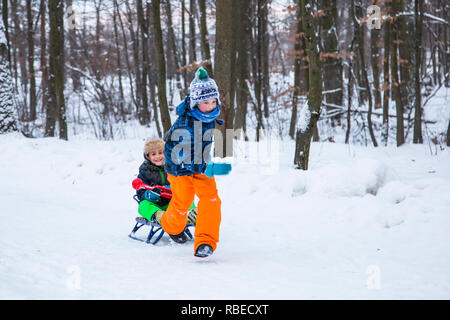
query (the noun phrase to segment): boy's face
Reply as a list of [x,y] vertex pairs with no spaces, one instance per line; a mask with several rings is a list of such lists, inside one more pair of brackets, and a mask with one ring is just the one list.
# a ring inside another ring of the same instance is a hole
[[209,113],[215,109],[216,107],[216,99],[214,98],[212,99],[210,99],[199,102],[197,106],[198,106],[199,110],[204,113]]
[[154,164],[158,166],[162,166],[163,165],[165,161],[165,157],[164,152],[163,150],[159,150],[157,151],[153,151],[149,154],[148,155],[149,160]]

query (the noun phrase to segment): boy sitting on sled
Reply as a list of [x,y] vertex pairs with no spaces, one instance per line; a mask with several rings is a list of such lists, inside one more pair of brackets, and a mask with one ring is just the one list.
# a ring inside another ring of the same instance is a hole
[[[164,149],[164,141],[157,139],[146,142],[144,149],[144,155],[145,161],[140,165],[138,177],[146,184],[150,186],[164,186],[170,188],[166,173],[164,169],[165,160]],[[158,196],[158,194],[144,189],[141,189],[136,192],[139,202],[138,213],[144,218],[155,223],[160,224],[162,214],[167,210],[170,200],[166,198]],[[191,225],[195,225],[197,210],[193,202],[188,213],[188,220]]]

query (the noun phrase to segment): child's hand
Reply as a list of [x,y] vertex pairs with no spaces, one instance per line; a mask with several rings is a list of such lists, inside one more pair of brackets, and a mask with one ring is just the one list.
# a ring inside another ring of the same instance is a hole
[[150,190],[146,190],[144,195],[145,199],[151,202],[158,202],[160,199],[160,195],[155,192],[154,192]]
[[216,163],[210,162],[207,167],[206,170],[205,174],[206,176],[211,178],[212,177],[215,175],[228,175],[232,168],[231,164],[227,163]]

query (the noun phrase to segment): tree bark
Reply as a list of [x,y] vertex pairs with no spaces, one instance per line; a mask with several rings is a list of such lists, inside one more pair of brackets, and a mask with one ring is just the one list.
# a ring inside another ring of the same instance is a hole
[[389,132],[389,105],[391,88],[390,73],[390,63],[391,31],[391,21],[384,21],[384,48],[383,71],[383,75],[384,79],[383,86],[383,118],[382,137],[384,145],[387,146],[388,142]]
[[[369,133],[374,147],[377,147],[378,145],[374,132],[373,128],[372,117],[373,103],[372,94],[370,88],[366,66],[365,62],[364,49],[364,36],[363,32],[362,27],[359,23],[356,18],[357,11],[355,9],[355,0],[352,0],[351,4],[352,6],[351,14],[353,18],[354,24],[355,34],[358,48],[359,60],[362,66],[361,71],[362,73],[364,86],[366,90],[369,104],[367,117]],[[358,15],[361,16],[360,11]]]
[[114,35],[116,51],[116,57],[117,67],[116,69],[118,77],[119,87],[119,107],[120,117],[124,123],[127,121],[125,110],[125,102],[123,86],[122,75],[121,52],[119,43],[119,39],[117,22],[117,18],[120,14],[118,7],[117,0],[114,0],[113,17],[114,31]]
[[447,132],[447,146],[450,147],[450,120],[449,120]]
[[7,18],[4,17],[7,12],[6,1],[4,1],[0,4],[2,7],[2,18],[0,22],[0,40],[4,40],[0,42],[0,134],[8,132],[17,131],[17,119],[15,105],[14,101],[13,82],[10,65],[8,43],[6,35],[6,31],[5,20],[7,26]]
[[[157,132],[159,137],[163,137],[163,133],[161,128],[159,112],[158,111],[158,105],[156,101],[157,79],[158,81],[157,70],[157,63],[154,62],[155,59],[150,59],[149,66],[149,71],[148,76],[150,92],[150,98],[153,109],[153,120],[156,126]],[[154,45],[150,45],[149,54],[152,58],[156,56],[155,37],[152,9],[151,4],[147,2],[147,18],[149,22],[149,42]]]
[[132,17],[132,12],[128,0],[125,2],[127,9],[127,18],[130,37],[132,44],[132,48],[134,67],[135,74],[136,92],[136,97],[135,102],[137,114],[136,115],[139,120],[140,109],[142,108],[142,95],[141,97],[142,87],[141,82],[142,80],[140,66],[140,60],[138,38],[137,40],[138,34],[139,26],[137,27],[136,34],[133,27],[134,23]]
[[380,58],[380,51],[379,47],[380,35],[380,30],[375,28],[371,30],[371,60],[373,80],[373,94],[375,102],[374,108],[379,110],[382,106],[381,98],[380,81],[380,72],[379,68]]
[[[194,14],[195,10],[195,0],[190,0],[189,11],[189,64],[191,64],[197,61],[196,44],[196,35],[195,16]],[[195,71],[196,70],[190,70],[187,74],[188,79],[193,79]]]
[[396,117],[397,131],[396,138],[397,146],[400,146],[405,143],[404,124],[404,108],[400,88],[400,82],[398,70],[398,35],[401,31],[397,20],[398,9],[400,0],[392,0],[392,16],[394,20],[392,27],[393,31],[391,35],[391,65],[392,83],[393,93],[396,105],[396,111],[397,119]]
[[142,69],[140,85],[141,96],[142,100],[142,104],[140,110],[138,114],[138,118],[141,125],[148,125],[150,121],[150,114],[148,105],[147,84],[147,76],[149,72],[148,69],[149,64],[148,57],[149,50],[148,49],[148,22],[145,16],[143,7],[142,0],[137,0],[136,4],[137,10],[138,24],[139,24],[142,36]]
[[309,165],[309,156],[311,141],[315,127],[320,116],[322,100],[322,65],[319,57],[318,40],[316,36],[316,32],[312,16],[313,1],[309,0],[299,0],[300,13],[304,34],[305,45],[309,63],[308,66],[309,87],[308,102],[308,107],[300,117],[300,126],[297,131],[296,138],[296,144],[294,162],[296,169],[307,170]]
[[295,40],[294,49],[295,53],[294,68],[294,85],[292,103],[292,111],[290,123],[289,136],[293,139],[295,139],[295,135],[297,122],[298,118],[298,96],[300,95],[301,75],[301,64],[305,51],[301,53],[302,48],[305,49],[304,45],[304,41],[302,39],[303,29],[301,19],[300,10],[298,7],[297,12],[297,18]]
[[204,52],[204,55],[203,60],[211,61],[210,62],[210,63],[206,65],[205,66],[206,71],[207,69],[208,74],[211,78],[215,78],[214,77],[211,58],[210,47],[208,37],[207,27],[206,12],[206,0],[198,0],[200,11],[200,30],[201,38],[202,52]]
[[36,81],[34,65],[34,30],[33,25],[32,4],[32,0],[26,0],[27,22],[27,32],[28,54],[28,65],[29,89],[30,87],[29,96],[29,111],[30,109],[29,118],[30,121],[34,121],[36,118],[36,107],[37,103],[36,88]]
[[[215,155],[219,157],[233,156],[233,139],[230,141],[227,140],[226,132],[226,128],[232,128],[232,122],[230,127],[229,119],[228,115],[231,104],[231,94],[232,56],[234,53],[232,50],[232,35],[233,31],[232,27],[233,17],[233,0],[216,0],[216,37],[214,66],[215,80],[219,88],[221,105],[221,113],[219,117],[225,121],[225,125],[218,128],[222,135],[223,146],[216,145]],[[216,144],[219,139],[215,138]]]
[[421,77],[420,73],[421,61],[422,39],[423,10],[423,2],[419,0],[415,0],[415,24],[416,28],[415,41],[415,54],[416,58],[415,65],[415,106],[414,104],[415,112],[414,126],[413,143],[423,143],[422,130],[422,112],[421,89]]
[[162,35],[160,13],[160,0],[152,0],[152,12],[155,37],[155,46],[157,55],[158,65],[158,95],[159,107],[161,114],[161,120],[163,128],[163,137],[170,129],[171,125],[171,121],[169,112],[168,107],[166,93],[166,65]]
[[[186,58],[187,54],[186,49],[186,43],[185,16],[185,10],[186,12],[185,4],[185,0],[181,0],[181,27],[182,33],[181,37],[182,55],[181,59],[182,59],[181,63],[183,67],[187,65],[187,61]],[[186,69],[183,69],[182,73],[184,84],[184,93],[187,94],[188,88],[188,81],[187,77],[188,75]]]
[[261,9],[261,37],[262,45],[261,52],[262,74],[262,80],[261,82],[262,86],[262,90],[264,110],[264,117],[267,119],[269,116],[269,105],[268,98],[270,94],[270,84],[269,61],[269,44],[268,21],[268,5],[271,0],[265,0]]
[[[76,30],[74,26],[70,26],[68,32],[67,32],[70,51],[70,55],[68,58],[70,65],[75,67],[77,63],[77,59],[76,59],[79,55],[79,47],[77,43],[76,32]],[[70,70],[69,73],[72,80],[72,84],[74,92],[75,91],[79,91],[81,86],[80,79],[80,73],[76,71]],[[67,5],[68,7],[72,6],[73,1],[71,0],[67,0]]]
[[[51,96],[54,100],[51,104],[54,109],[55,120],[57,120],[59,125],[59,138],[64,140],[68,139],[67,125],[66,120],[66,112],[64,96],[64,20],[63,13],[64,5],[63,0],[49,0],[48,5],[49,11],[50,33],[50,80]],[[51,121],[48,132],[50,135],[54,134],[55,123]]]
[[[321,0],[321,8],[326,8],[326,15],[321,20],[321,46],[324,52],[327,56],[323,58],[322,62],[324,75],[323,82],[324,80],[324,90],[339,90],[335,92],[326,94],[325,97],[326,102],[329,103],[340,106],[343,104],[343,89],[342,74],[343,70],[342,63],[338,55],[339,51],[338,44],[339,46],[337,35],[337,27],[336,22],[338,18],[337,9],[337,0],[326,1],[328,0]],[[331,126],[340,125],[340,116],[331,117]]]
[[236,113],[234,126],[236,130],[243,129],[245,139],[247,139],[246,132],[246,124],[247,108],[249,92],[247,82],[249,78],[249,50],[248,45],[250,40],[249,33],[251,30],[250,16],[251,4],[252,0],[243,0],[239,2],[239,17],[238,32],[239,36],[237,40],[238,61],[237,64],[237,80],[238,84],[236,89],[237,101]]
[[172,18],[172,13],[171,4],[169,0],[164,1],[166,10],[167,18],[167,32],[169,52],[168,55],[168,77],[171,78],[175,76],[179,86],[180,76],[177,71],[180,67],[179,54],[175,39],[175,35],[173,27]]

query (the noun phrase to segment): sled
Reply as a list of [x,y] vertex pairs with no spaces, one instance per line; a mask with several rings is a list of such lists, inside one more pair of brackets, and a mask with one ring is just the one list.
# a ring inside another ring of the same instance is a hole
[[[131,239],[155,245],[159,242],[165,233],[160,224],[152,221],[150,221],[140,216],[135,218],[136,223],[130,234],[128,235]],[[172,198],[172,194],[170,189],[162,186],[151,186],[147,185],[140,179],[135,179],[132,183],[132,187],[136,190],[144,189],[149,190],[153,192],[157,192],[161,197],[170,199]],[[140,238],[136,236],[136,232],[144,226],[149,226],[150,230],[145,240]],[[191,224],[188,224],[184,231],[187,236],[192,240],[193,238],[192,234],[188,228],[195,226]],[[136,194],[132,198],[139,204],[140,202]]]

